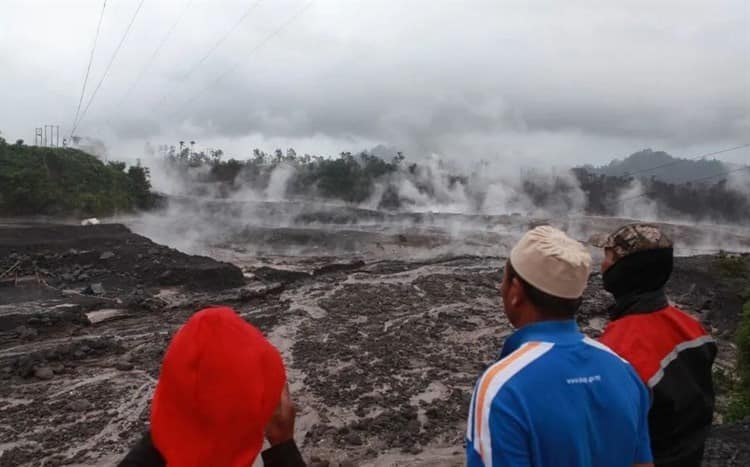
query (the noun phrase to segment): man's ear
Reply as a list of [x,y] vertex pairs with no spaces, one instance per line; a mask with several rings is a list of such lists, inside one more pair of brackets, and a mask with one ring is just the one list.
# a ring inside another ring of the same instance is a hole
[[510,283],[509,292],[509,299],[512,306],[516,307],[520,305],[525,299],[525,293],[524,288],[522,284],[517,277],[514,277]]

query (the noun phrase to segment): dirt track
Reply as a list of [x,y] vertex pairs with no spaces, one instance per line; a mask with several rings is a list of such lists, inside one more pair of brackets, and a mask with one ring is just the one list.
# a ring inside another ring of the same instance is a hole
[[[149,401],[164,349],[172,333],[190,314],[209,304],[229,304],[262,329],[282,351],[288,366],[292,390],[300,406],[297,437],[307,458],[321,465],[463,465],[463,435],[470,391],[478,374],[493,360],[510,328],[502,313],[496,289],[503,261],[492,257],[456,256],[414,261],[318,257],[253,257],[252,261],[234,260],[241,268],[204,257],[192,257],[153,243],[115,224],[90,227],[39,226],[26,230],[0,228],[0,275],[16,265],[0,286],[0,466],[35,465],[112,465],[146,428]],[[721,340],[720,366],[731,369],[734,359],[732,346],[726,341],[737,323],[738,303],[730,284],[718,275],[715,257],[679,258],[670,293],[673,300],[699,315]],[[718,428],[707,452],[707,465],[750,465],[745,424]],[[595,336],[606,322],[602,312],[610,299],[601,290],[600,277],[593,275],[579,322],[586,331]]]

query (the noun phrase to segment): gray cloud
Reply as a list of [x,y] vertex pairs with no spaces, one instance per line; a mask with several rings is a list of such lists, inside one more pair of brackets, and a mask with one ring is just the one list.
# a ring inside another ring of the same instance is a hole
[[[372,143],[394,145],[420,155],[435,151],[470,158],[505,157],[566,164],[604,160],[649,146],[685,153],[743,143],[750,132],[750,14],[743,0],[646,2],[554,1],[463,2],[318,0],[286,30],[251,52],[299,7],[303,0],[263,1],[236,32],[191,75],[185,74],[252,2],[236,0],[195,2],[146,76],[126,101],[121,99],[180,10],[183,1],[148,1],[80,131],[112,135],[113,144],[193,138],[230,148],[256,144],[308,145],[300,150],[310,152],[338,147],[346,151]],[[98,9],[83,1],[8,0],[0,19],[0,63],[8,78],[0,92],[0,128],[5,134],[26,136],[43,123],[67,124],[72,118]],[[96,81],[136,5],[117,1],[106,17],[92,75]]]

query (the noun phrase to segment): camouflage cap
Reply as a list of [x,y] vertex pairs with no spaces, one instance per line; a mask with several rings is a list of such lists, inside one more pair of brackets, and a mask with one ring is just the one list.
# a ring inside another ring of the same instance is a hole
[[673,248],[673,243],[671,239],[655,225],[649,224],[637,223],[623,226],[610,235],[596,235],[591,237],[589,243],[597,247],[613,249],[617,257],[621,258],[637,252],[665,248]]

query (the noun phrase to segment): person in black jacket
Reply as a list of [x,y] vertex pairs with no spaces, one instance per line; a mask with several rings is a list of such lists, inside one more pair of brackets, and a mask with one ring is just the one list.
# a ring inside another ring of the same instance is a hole
[[671,239],[656,226],[647,224],[631,224],[622,227],[607,237],[594,238],[591,242],[605,249],[605,256],[602,266],[604,288],[614,296],[616,304],[609,310],[611,320],[600,338],[601,342],[631,363],[653,395],[649,416],[651,444],[656,467],[700,467],[702,460],[704,447],[712,422],[715,398],[712,377],[712,365],[717,352],[716,343],[697,320],[669,303],[664,288],[673,270],[673,245]]
[[175,335],[166,353],[152,403],[150,429],[118,465],[122,467],[160,467],[164,466],[193,467],[247,467],[252,465],[262,447],[264,436],[271,446],[261,454],[265,467],[304,467],[305,463],[293,439],[295,408],[288,391],[284,367],[279,353],[260,332],[228,308],[209,308],[194,315]]

